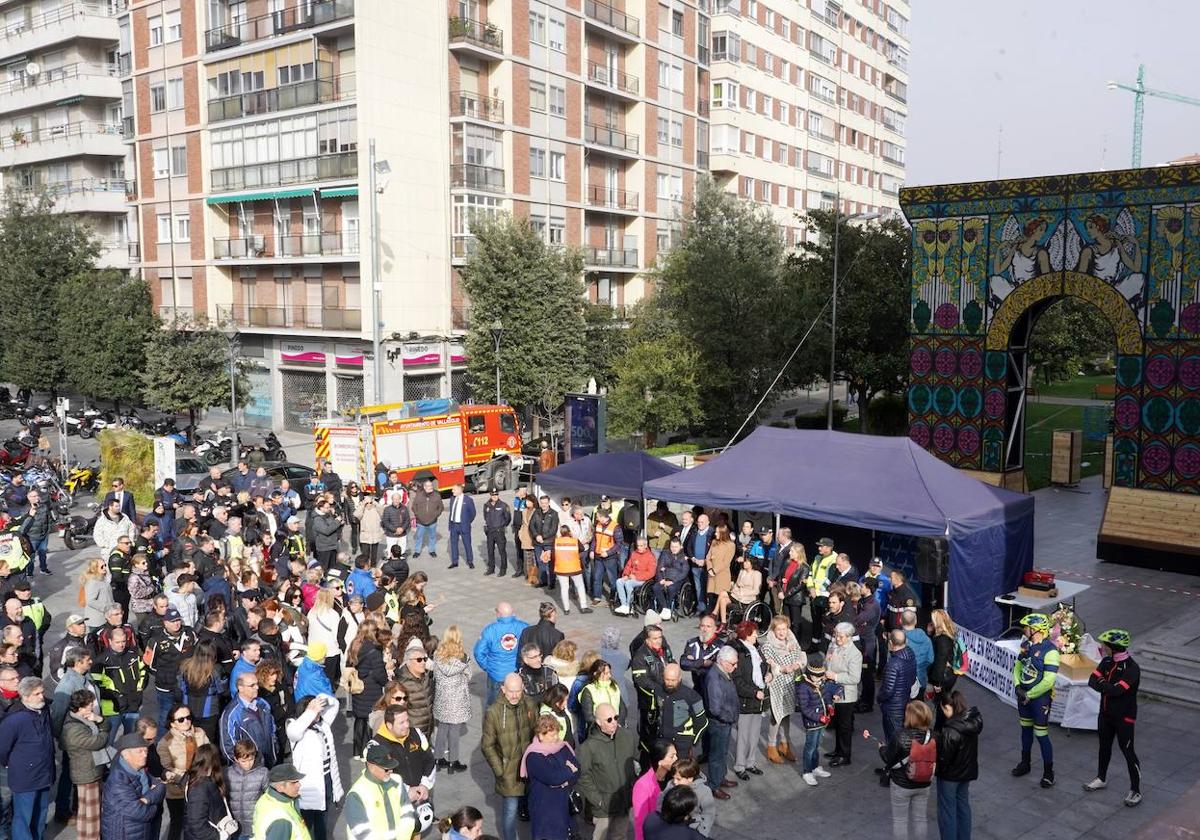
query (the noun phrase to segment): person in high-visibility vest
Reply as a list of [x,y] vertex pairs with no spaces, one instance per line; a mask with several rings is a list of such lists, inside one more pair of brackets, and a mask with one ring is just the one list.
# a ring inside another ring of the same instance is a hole
[[554,540],[553,556],[554,575],[558,578],[564,614],[570,614],[570,585],[574,584],[582,613],[591,613],[583,581],[582,547],[579,541],[572,535],[568,526],[562,525],[559,529],[559,536]]
[[411,840],[417,828],[416,813],[403,780],[392,773],[399,763],[387,748],[378,744],[372,744],[366,750],[364,771],[346,795],[344,810],[347,834],[355,840]]
[[311,836],[299,812],[297,805],[303,775],[290,762],[272,767],[268,776],[268,788],[259,799],[254,808],[252,834],[254,838],[270,838],[274,840],[311,840]]

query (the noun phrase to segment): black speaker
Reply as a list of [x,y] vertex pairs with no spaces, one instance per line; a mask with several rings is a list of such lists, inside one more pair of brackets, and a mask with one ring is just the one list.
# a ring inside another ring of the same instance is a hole
[[932,538],[924,537],[918,539],[916,559],[916,577],[923,583],[935,585],[941,585],[947,581],[949,560],[949,550],[948,541],[944,538]]

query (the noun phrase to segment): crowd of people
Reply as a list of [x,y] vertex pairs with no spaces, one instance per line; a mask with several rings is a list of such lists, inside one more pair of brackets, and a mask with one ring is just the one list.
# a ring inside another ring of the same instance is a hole
[[[503,840],[518,840],[520,822],[529,821],[532,840],[627,840],[689,840],[713,835],[721,802],[753,791],[768,765],[795,765],[801,784],[815,788],[860,757],[856,740],[874,748],[880,785],[889,788],[895,838],[926,837],[929,791],[937,787],[937,822],[943,838],[969,838],[982,718],[956,685],[965,661],[957,629],[945,610],[926,611],[903,574],[872,559],[862,572],[825,537],[810,556],[787,529],[732,528],[726,514],[687,510],[678,518],[662,503],[642,522],[641,510],[603,498],[594,512],[518,488],[511,504],[492,491],[483,507],[487,575],[513,575],[547,591],[532,623],[504,600],[472,645],[456,623],[435,622],[429,572],[409,566],[426,552],[437,558],[439,519],[449,519],[450,568],[475,566],[472,531],[476,505],[459,486],[444,500],[431,481],[408,486],[382,473],[371,493],[322,466],[302,489],[273,483],[244,463],[227,479],[216,467],[189,499],[165,482],[142,517],[119,478],[101,504],[93,552],[78,581],[78,610],[66,617],[62,638],[50,636],[52,618],[23,575],[4,579],[0,652],[0,838],[41,840],[48,818],[71,823],[80,840],[228,840],[327,840],[337,820],[354,840],[405,840],[435,825],[452,840],[480,838],[485,820],[477,808],[432,801],[438,777],[468,771],[462,736],[475,713],[470,682],[478,669],[485,678],[481,748],[502,804],[497,832]],[[1028,772],[1033,737],[1042,745],[1044,787],[1054,783],[1047,724],[1056,659],[1042,622],[1031,616],[1016,678],[1023,742],[1021,772]],[[1102,790],[1114,738],[1125,755],[1138,799],[1133,737],[1137,684],[1126,636],[1109,635],[1111,655],[1093,678],[1103,695],[1101,772],[1085,789]],[[623,649],[618,626],[608,627],[595,650],[559,629],[559,617],[607,603],[617,617],[634,615],[640,592],[645,608],[637,636]],[[695,588],[699,632],[675,655],[664,634],[686,580]],[[766,627],[748,619],[756,602],[771,606]],[[348,740],[354,758],[348,778],[339,756]]]

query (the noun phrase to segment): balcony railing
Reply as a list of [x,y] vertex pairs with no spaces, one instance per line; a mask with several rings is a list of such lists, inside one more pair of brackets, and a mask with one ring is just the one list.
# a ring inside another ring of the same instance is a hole
[[26,131],[22,129],[14,129],[6,136],[0,136],[0,149],[7,149],[52,142],[62,142],[71,137],[94,136],[122,136],[123,130],[120,124],[99,123],[88,120],[51,126],[44,126]]
[[819,90],[814,90],[810,89],[809,92],[812,97],[830,105],[836,105],[837,103],[836,96],[825,93]]
[[128,257],[130,263],[139,263],[141,260],[141,256],[140,243],[131,241],[127,243]]
[[332,308],[320,306],[283,305],[279,306],[257,305],[235,305],[229,308],[227,314],[236,326],[262,328],[291,329],[314,329],[338,331],[360,331],[362,327],[362,313],[360,308]]
[[903,166],[904,162],[903,157],[894,153],[890,153],[886,151],[882,151],[880,156],[886,161],[894,165]]
[[451,186],[456,187],[495,192],[503,192],[505,188],[504,169],[490,167],[474,164],[451,164]]
[[617,249],[595,248],[590,247],[584,249],[585,255],[585,264],[591,266],[627,268],[638,268],[638,249]]
[[212,192],[226,192],[259,187],[278,186],[319,181],[355,178],[358,174],[356,150],[288,160],[211,170]]
[[494,24],[461,17],[450,17],[448,22],[450,43],[469,43],[498,52],[503,52],[503,32]]
[[461,91],[451,91],[450,98],[450,113],[452,117],[464,117],[496,123],[504,123],[504,102],[500,99],[483,96],[473,92]]
[[298,257],[351,256],[359,253],[358,231],[330,231],[311,234],[292,234],[280,236],[253,236],[213,239],[214,259],[262,259]]
[[117,64],[80,62],[73,64],[50,68],[42,68],[37,75],[30,75],[24,69],[16,76],[0,84],[0,95],[10,95],[29,89],[77,78],[101,76],[118,77]]
[[825,179],[833,180],[834,176],[833,172],[818,166],[807,166],[806,170],[808,174]]
[[809,136],[827,142],[832,143],[835,139],[835,135],[831,133],[826,133],[819,130],[809,128],[808,131]]
[[827,25],[836,29],[840,27],[840,11],[826,8],[823,13],[819,12],[815,9],[811,10],[812,17],[823,22]]
[[617,149],[634,154],[638,153],[640,140],[638,135],[628,134],[617,129],[598,126],[586,122],[584,129],[584,138],[585,142]]
[[215,98],[208,101],[209,121],[215,122],[242,117],[277,112],[300,107],[354,98],[356,91],[355,73],[349,73],[328,79],[314,79],[268,89]]
[[23,184],[18,188],[25,192],[31,192],[44,189],[52,196],[58,196],[97,192],[110,193],[123,193],[127,196],[134,182],[123,179],[88,178],[75,180],[42,182],[31,184]]
[[107,7],[101,4],[75,3],[61,6],[32,16],[28,19],[18,20],[7,24],[0,28],[0,40],[51,26],[76,18],[88,17],[112,17]]
[[126,138],[132,138],[135,132],[134,117],[132,116],[122,117],[121,130],[122,136]]
[[165,321],[173,322],[177,321],[184,322],[190,322],[194,320],[195,314],[195,310],[193,306],[178,306],[166,304],[158,306],[158,313],[160,318]]
[[638,95],[640,83],[638,78],[617,70],[612,70],[605,65],[594,62],[588,62],[588,78],[592,83],[618,90],[633,96]]
[[639,37],[640,27],[640,20],[630,16],[598,0],[585,0],[585,16],[607,26],[627,33],[635,37]]
[[639,194],[636,192],[606,187],[602,185],[590,185],[588,191],[588,201],[589,205],[636,212],[638,210]]
[[238,21],[231,21],[207,30],[205,34],[206,51],[212,52],[248,43],[353,17],[355,13],[355,0],[316,0],[316,2],[306,3],[256,17]]

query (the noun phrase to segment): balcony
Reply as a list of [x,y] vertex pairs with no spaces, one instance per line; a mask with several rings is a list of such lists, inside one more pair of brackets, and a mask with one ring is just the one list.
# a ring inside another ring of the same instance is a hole
[[588,189],[588,204],[593,207],[598,207],[610,210],[622,211],[636,213],[639,205],[639,194],[636,192],[606,187],[602,185],[591,185]]
[[333,308],[321,306],[286,305],[235,305],[227,309],[222,306],[223,314],[238,327],[272,329],[316,330],[360,333],[362,328],[362,313],[360,308]]
[[714,15],[722,14],[737,17],[741,17],[740,0],[714,0],[714,7],[712,13]]
[[808,135],[813,138],[827,143],[831,143],[835,142],[835,135],[831,133],[826,133],[816,129],[809,128],[807,131]]
[[464,51],[480,55],[486,59],[492,59],[503,55],[503,32],[495,24],[461,17],[450,17],[448,21],[449,42],[450,48],[460,48]]
[[170,322],[192,323],[195,319],[195,309],[191,306],[177,306],[168,304],[158,306],[158,315],[163,321]]
[[129,141],[133,139],[135,134],[134,116],[127,116],[122,118],[121,129],[121,133],[124,140]]
[[505,192],[505,174],[503,169],[473,164],[451,164],[451,187],[494,192]]
[[640,139],[638,135],[628,134],[617,129],[597,126],[589,123],[585,123],[584,130],[584,141],[589,144],[617,151],[623,154],[633,156],[638,155]]
[[628,40],[638,40],[640,33],[640,21],[598,0],[585,0],[585,17],[591,21],[601,24]]
[[355,179],[358,173],[357,151],[347,151],[329,154],[265,163],[211,170],[211,189],[214,193],[324,181]]
[[356,257],[359,252],[359,242],[358,231],[333,231],[311,234],[292,234],[280,236],[251,236],[232,238],[213,238],[213,257],[218,260],[239,260],[244,261],[317,257]]
[[882,151],[880,155],[883,160],[893,165],[903,167],[905,164],[902,153]]
[[30,192],[43,189],[54,198],[56,211],[67,213],[125,213],[129,182],[124,179],[109,179],[89,178],[67,181],[45,182],[22,187],[23,191]]
[[128,243],[122,239],[108,239],[99,241],[99,252],[96,259],[96,268],[108,268],[125,269],[129,268],[132,262],[129,258],[127,249]]
[[19,20],[9,20],[0,25],[0,47],[5,55],[36,54],[50,47],[81,38],[116,42],[119,36],[118,21],[102,3],[70,3]]
[[810,9],[812,17],[835,29],[840,28],[840,10],[833,8],[827,6],[822,14],[815,9]]
[[123,78],[132,74],[132,68],[131,53],[126,52],[118,55],[117,67],[119,76]]
[[0,167],[17,166],[54,159],[59,159],[87,155],[105,155],[123,158],[126,152],[121,125],[81,121],[27,130],[14,129],[6,136],[0,137]]
[[17,112],[50,105],[66,98],[86,98],[95,97],[116,100],[121,98],[122,92],[116,64],[81,62],[52,68],[42,68],[37,75],[30,75],[23,70],[0,84],[0,95],[6,112]]
[[273,88],[212,99],[208,101],[209,123],[282,111],[324,103],[353,99],[356,93],[355,73],[350,73],[328,79],[315,79]]
[[451,255],[454,262],[460,264],[464,262],[474,254],[477,248],[478,242],[477,237],[468,235],[469,236],[453,236],[451,242]]
[[131,241],[127,243],[128,259],[129,263],[134,264],[140,263],[141,259],[140,243]]
[[836,95],[828,93],[823,91],[810,89],[808,92],[812,98],[832,106],[836,106],[837,102]]
[[265,39],[285,35],[339,21],[352,19],[355,13],[355,0],[315,0],[317,2],[307,3],[256,17],[238,21],[231,21],[205,31],[206,52],[214,52]]
[[504,124],[504,102],[500,99],[483,96],[473,92],[461,91],[451,91],[450,98],[450,117],[461,117],[474,120]]
[[638,269],[638,249],[613,249],[588,247],[584,248],[585,268],[603,268]]
[[611,69],[605,65],[594,62],[588,62],[588,72],[587,81],[592,86],[631,98],[638,98],[640,84],[638,78],[617,70]]
[[834,175],[831,169],[827,169],[817,166],[806,166],[806,172],[810,175],[820,178],[830,180],[834,180]]

